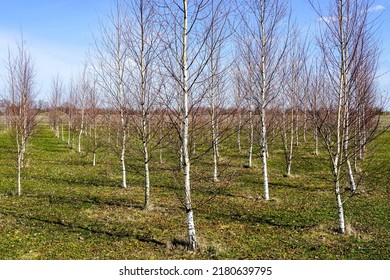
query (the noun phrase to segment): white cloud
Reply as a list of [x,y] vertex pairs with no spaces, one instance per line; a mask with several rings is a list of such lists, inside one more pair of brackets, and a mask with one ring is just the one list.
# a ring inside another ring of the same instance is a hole
[[381,5],[377,5],[368,9],[368,12],[372,12],[384,10],[385,8],[385,7]]
[[[328,17],[324,16],[318,18],[318,21],[326,22],[327,23],[339,21],[337,17],[333,17],[329,16]],[[367,10],[369,12],[375,12],[385,10],[385,7],[382,5],[377,5],[372,7]]]

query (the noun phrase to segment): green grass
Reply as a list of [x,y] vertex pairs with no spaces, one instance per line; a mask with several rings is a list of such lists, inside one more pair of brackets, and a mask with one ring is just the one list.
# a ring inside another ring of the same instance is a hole
[[[16,175],[16,162],[12,139],[5,133],[0,134],[0,259],[390,259],[390,205],[389,200],[390,132],[385,133],[371,145],[376,154],[367,160],[367,175],[363,179],[360,193],[348,200],[345,205],[347,232],[344,236],[337,233],[337,210],[335,200],[324,153],[317,159],[311,153],[311,143],[302,143],[296,153],[292,166],[293,176],[284,178],[283,154],[276,142],[270,146],[270,202],[261,199],[262,191],[261,165],[257,150],[254,169],[245,168],[246,160],[245,150],[239,155],[233,139],[221,145],[221,182],[211,183],[211,155],[207,154],[193,164],[192,180],[195,221],[200,247],[196,252],[188,252],[183,244],[186,239],[185,213],[179,197],[183,195],[180,176],[171,171],[176,163],[169,161],[172,155],[165,155],[166,162],[160,165],[157,158],[151,161],[152,210],[143,211],[143,178],[140,173],[128,170],[128,189],[119,188],[121,183],[119,159],[110,153],[102,152],[98,155],[98,166],[92,167],[92,154],[80,154],[70,149],[59,139],[55,138],[47,126],[41,125],[29,144],[28,166],[22,173],[22,197],[15,197]],[[128,158],[131,165],[141,172],[143,166]]]

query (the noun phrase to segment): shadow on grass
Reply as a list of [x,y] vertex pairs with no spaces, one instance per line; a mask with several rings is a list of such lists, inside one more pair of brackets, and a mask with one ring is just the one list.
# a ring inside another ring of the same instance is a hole
[[39,194],[33,196],[39,199],[47,199],[50,203],[61,204],[68,204],[73,207],[76,204],[91,204],[99,206],[113,206],[118,207],[133,208],[139,210],[143,210],[143,206],[141,203],[131,200],[127,199],[118,199],[106,200],[96,196],[90,196],[86,195],[83,198],[75,197],[60,196],[47,194]]
[[323,191],[324,189],[323,187],[305,186],[307,185],[299,184],[290,183],[274,182],[269,182],[269,186],[275,187],[278,188],[287,188],[300,190],[306,192],[314,192]]
[[224,221],[233,222],[238,222],[247,224],[252,225],[261,224],[279,228],[282,228],[292,230],[300,230],[312,228],[318,225],[320,222],[308,221],[302,221],[300,222],[295,220],[288,222],[281,220],[282,217],[276,217],[273,215],[252,215],[237,213],[229,215],[223,214],[218,214]]
[[64,177],[66,176],[58,177],[54,177],[35,175],[33,175],[29,178],[39,180],[40,182],[44,181],[55,185],[81,186],[102,187],[121,188],[121,186],[119,180],[115,180],[105,177],[102,178],[97,176],[93,177],[84,178]]
[[53,220],[46,218],[38,217],[11,212],[0,211],[1,215],[12,216],[15,218],[21,219],[25,219],[39,222],[56,226],[59,226],[71,231],[81,230],[89,232],[96,235],[103,235],[116,238],[134,238],[139,241],[146,243],[150,243],[157,246],[166,246],[166,244],[162,242],[150,237],[146,234],[137,233],[133,230],[119,231],[104,229],[99,229],[84,225],[81,225],[69,222],[69,223],[59,219]]
[[306,221],[305,220],[305,224],[296,222],[294,223],[289,223],[278,221],[277,221],[271,217],[269,217],[264,215],[262,216],[251,216],[246,220],[251,223],[259,223],[281,228],[285,228],[293,230],[301,230],[305,229],[312,228],[318,225],[317,223],[310,223]]

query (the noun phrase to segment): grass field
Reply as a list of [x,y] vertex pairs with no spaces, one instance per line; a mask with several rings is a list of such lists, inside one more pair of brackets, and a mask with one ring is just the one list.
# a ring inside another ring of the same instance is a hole
[[196,252],[188,252],[183,244],[186,239],[185,213],[180,200],[182,193],[181,179],[172,171],[169,163],[160,164],[157,158],[152,161],[151,191],[153,206],[149,211],[142,210],[143,200],[143,177],[137,170],[141,170],[139,164],[128,160],[133,167],[128,174],[128,189],[120,188],[119,160],[110,154],[98,154],[98,165],[93,168],[91,154],[85,153],[80,154],[70,149],[59,139],[55,137],[47,125],[40,124],[29,145],[28,165],[22,176],[22,197],[15,196],[16,182],[16,158],[12,139],[5,133],[0,133],[0,259],[271,259],[390,259],[390,132],[386,132],[371,145],[376,154],[366,159],[367,173],[362,178],[358,193],[345,203],[347,232],[344,236],[337,233],[337,209],[324,152],[318,159],[311,154],[311,144],[302,143],[295,152],[292,169],[293,177],[284,177],[283,152],[277,144],[270,146],[270,201],[266,202],[261,198],[262,188],[260,158],[256,156],[254,169],[245,168],[246,160],[245,150],[239,155],[234,140],[221,144],[221,182],[210,183],[212,174],[211,155],[206,155],[194,163],[192,176],[195,221],[200,247]]

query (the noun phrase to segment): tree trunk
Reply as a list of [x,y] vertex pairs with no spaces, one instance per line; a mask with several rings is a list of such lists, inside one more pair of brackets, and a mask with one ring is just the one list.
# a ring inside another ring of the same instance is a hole
[[348,173],[350,184],[350,188],[352,192],[356,192],[356,186],[353,173],[352,167],[350,162],[350,158],[348,150],[349,148],[349,113],[348,102],[347,100],[346,108],[344,123],[344,134],[343,149],[344,155],[347,165]]
[[266,134],[265,115],[265,110],[263,107],[261,117],[261,153],[263,169],[264,190],[264,194],[263,196],[265,200],[269,200],[268,176],[267,163],[267,147]]
[[314,130],[315,146],[315,150],[314,152],[317,157],[319,154],[318,143],[319,145],[318,141],[319,143],[318,134],[318,129],[317,125],[315,125]]
[[241,111],[239,107],[238,110],[238,123],[237,134],[237,138],[238,150],[240,154],[241,152],[241,125],[242,127]]
[[149,163],[148,165],[149,158],[147,146],[148,145],[144,144],[144,161],[145,179],[145,194],[144,209],[146,209],[150,208],[150,182],[149,167]]
[[265,200],[269,200],[268,176],[267,163],[267,156],[268,150],[267,146],[266,129],[266,96],[266,87],[267,83],[266,78],[266,53],[267,41],[265,29],[265,21],[266,19],[264,3],[266,1],[260,1],[261,19],[261,45],[262,43],[261,52],[261,90],[260,95],[261,117],[260,137],[261,145],[261,153],[263,169],[264,192],[263,196]]
[[[211,65],[211,124],[212,134],[213,166],[213,181],[216,182],[218,181],[218,152],[217,127],[216,121],[215,94],[214,63],[214,58],[212,54],[210,59]],[[213,34],[210,36],[214,36]]]
[[120,158],[122,171],[122,187],[125,188],[127,187],[126,178],[126,167],[125,160],[126,142],[127,141],[126,134],[126,126],[123,114],[123,112],[121,112],[121,116],[122,132],[121,154]]
[[78,138],[78,151],[80,154],[81,150],[81,137],[83,132],[83,128],[81,126]]
[[253,121],[253,114],[251,108],[249,110],[249,126],[250,130],[249,139],[249,148],[248,163],[248,167],[251,168],[252,168],[253,164],[252,162],[253,152],[254,132]]
[[22,154],[20,150],[18,152],[18,163],[17,170],[18,168],[17,181],[17,195],[20,196],[21,196],[21,176],[22,160]]
[[337,203],[338,211],[339,225],[339,229],[340,233],[344,234],[345,232],[345,222],[344,217],[343,204],[341,198],[340,189],[339,182],[340,184],[340,180],[338,177],[335,182],[335,192]]
[[[141,103],[142,125],[142,138],[143,146],[144,162],[145,180],[144,209],[150,209],[150,185],[149,162],[149,155],[148,146],[150,131],[150,124],[148,121],[148,117],[146,109],[146,94],[147,96],[146,87],[146,74],[145,56],[144,51],[146,42],[145,41],[145,37],[144,30],[145,29],[141,28],[141,55],[140,59],[141,81]],[[143,10],[141,7],[140,12],[141,22],[143,25]]]
[[291,99],[291,103],[290,130],[290,140],[288,152],[287,161],[287,176],[290,176],[291,174],[292,157],[293,153],[294,132],[294,108],[293,110],[294,104],[294,94],[292,91]]
[[197,244],[193,213],[191,197],[190,176],[190,170],[189,149],[188,145],[189,137],[189,118],[188,99],[187,70],[188,72],[187,59],[187,15],[188,11],[187,6],[187,0],[183,0],[183,43],[182,64],[183,86],[183,106],[184,114],[183,145],[184,167],[184,176],[185,198],[185,202],[187,218],[188,244],[189,250],[194,250],[197,248]]
[[68,122],[68,139],[67,144],[68,142],[68,147],[71,147],[71,124],[69,120]]

